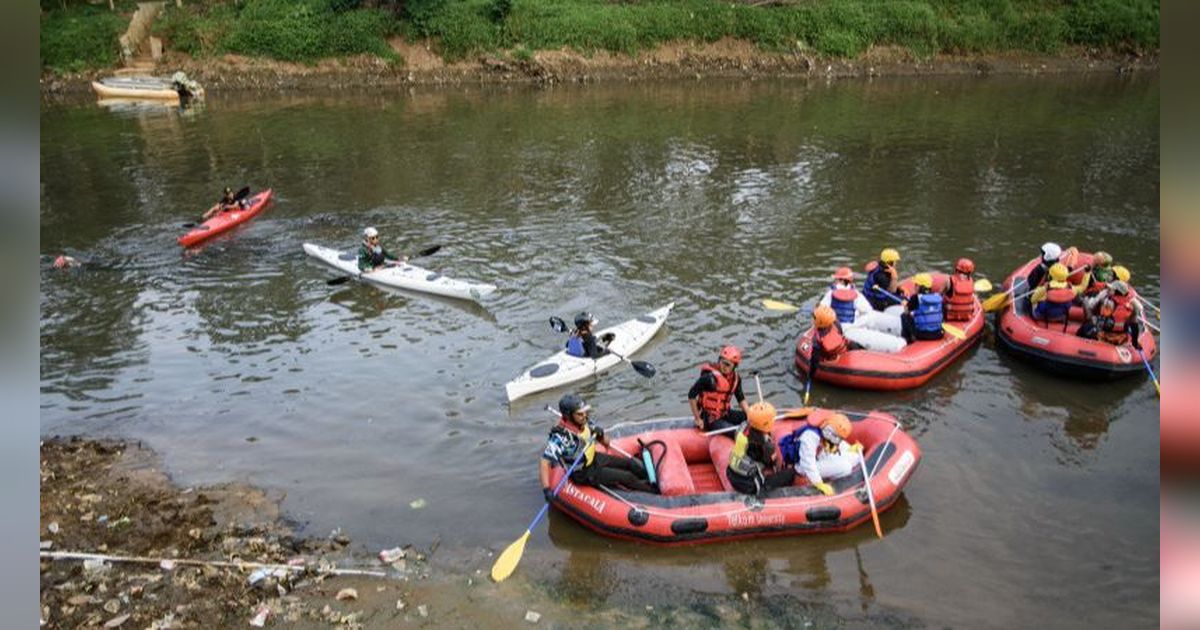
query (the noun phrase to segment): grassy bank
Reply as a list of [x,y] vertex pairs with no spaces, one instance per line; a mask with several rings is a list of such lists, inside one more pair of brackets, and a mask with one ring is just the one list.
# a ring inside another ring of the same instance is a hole
[[[854,57],[874,45],[901,46],[922,57],[938,53],[983,54],[1017,51],[1052,54],[1068,46],[1087,46],[1112,51],[1153,51],[1159,47],[1159,0],[822,0],[782,0],[779,6],[712,0],[245,0],[241,2],[187,2],[181,10],[170,3],[154,29],[170,48],[201,58],[228,53],[304,62],[365,53],[395,60],[386,38],[395,34],[431,39],[444,57],[452,61],[480,53],[507,49],[524,56],[534,51],[569,47],[587,53],[600,50],[633,54],[668,41],[686,40],[710,42],[729,37],[750,41],[767,51],[796,51],[829,57]],[[42,20],[42,67],[59,70],[109,66],[117,60],[112,16],[104,10],[84,7],[46,12]]]

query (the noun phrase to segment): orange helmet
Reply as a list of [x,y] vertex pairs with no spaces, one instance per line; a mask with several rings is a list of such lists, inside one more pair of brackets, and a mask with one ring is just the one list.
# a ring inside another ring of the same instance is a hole
[[764,433],[770,433],[775,423],[776,410],[772,404],[764,401],[756,403],[750,406],[747,415],[747,421],[752,428]]
[[844,415],[840,413],[835,413],[825,418],[820,424],[823,438],[829,442],[836,443],[849,438],[852,431],[852,427],[849,419]]
[[958,272],[966,274],[972,274],[975,270],[975,264],[971,259],[963,257],[956,262],[955,269]]
[[853,281],[853,271],[848,267],[843,266],[838,268],[834,273],[832,277],[835,280]]
[[836,320],[836,315],[831,306],[820,304],[814,308],[813,315],[813,321],[815,326],[819,329],[823,329],[833,325]]
[[740,349],[733,345],[725,345],[720,352],[720,358],[728,360],[736,365],[741,363],[742,358],[742,354]]

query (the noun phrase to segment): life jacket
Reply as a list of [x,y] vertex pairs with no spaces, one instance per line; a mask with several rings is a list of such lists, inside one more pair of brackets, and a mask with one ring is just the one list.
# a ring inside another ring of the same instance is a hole
[[1090,277],[1090,285],[1085,289],[1084,294],[1089,296],[1093,296],[1098,294],[1106,288],[1109,281],[1113,280],[1114,274],[1111,269],[1099,268],[1094,269]]
[[721,418],[729,411],[731,404],[731,399],[740,382],[740,378],[735,371],[728,377],[722,374],[718,366],[709,362],[701,366],[701,373],[712,373],[715,385],[715,389],[711,391],[702,391],[697,398],[702,411],[706,413],[709,420],[715,420]]
[[595,456],[595,442],[592,438],[592,433],[590,423],[585,423],[584,427],[580,430],[576,431],[569,427],[566,420],[560,420],[559,424],[552,428],[551,432],[566,436],[572,440],[574,446],[567,455],[567,457],[571,463],[578,455],[578,448],[584,444],[588,445],[585,451],[584,460],[581,469],[591,465]]
[[1038,307],[1038,316],[1047,321],[1066,321],[1075,296],[1074,290],[1065,282],[1049,281],[1045,299]]
[[832,326],[828,327],[823,333],[821,329],[816,329],[814,335],[816,342],[814,345],[819,345],[822,355],[822,360],[829,361],[835,360],[844,352],[848,349],[848,342],[842,333],[841,328],[839,323],[835,322]]
[[941,330],[943,317],[942,308],[942,295],[938,293],[920,293],[918,297],[918,305],[916,310],[912,313],[915,330],[919,332],[933,333]]
[[363,247],[365,249],[370,263],[372,267],[377,267],[383,265],[387,260],[382,248],[376,250],[363,244]]
[[831,297],[830,304],[840,322],[846,324],[850,324],[854,322],[856,314],[855,303],[858,293],[853,287],[833,287],[831,290]]
[[580,335],[573,333],[568,339],[565,346],[567,354],[576,357],[586,357],[584,346],[583,339]]
[[[764,466],[761,462],[756,460],[748,454],[752,432],[757,433],[746,423],[742,423],[736,432],[728,466],[729,472],[747,477],[760,474]],[[754,439],[763,440],[762,434],[754,435]],[[770,439],[769,435],[765,438]]]
[[894,299],[890,298],[888,291],[875,288],[876,283],[886,287],[890,286],[891,279],[894,278],[896,273],[894,269],[885,265],[880,261],[873,261],[866,266],[867,275],[864,280],[863,291],[868,298],[875,302],[881,302],[890,301],[894,303]]
[[1110,295],[1100,307],[1099,311],[1100,319],[1098,334],[1099,339],[1114,345],[1122,345],[1130,339],[1126,329],[1126,324],[1133,315],[1132,296],[1128,294],[1124,296],[1116,295]]
[[962,274],[955,274],[950,281],[950,293],[946,300],[947,309],[945,319],[952,321],[965,321],[970,319],[974,312],[974,283],[970,276]]

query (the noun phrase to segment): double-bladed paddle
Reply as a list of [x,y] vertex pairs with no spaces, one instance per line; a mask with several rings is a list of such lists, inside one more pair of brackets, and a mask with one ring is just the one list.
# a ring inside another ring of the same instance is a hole
[[[241,189],[235,194],[234,199],[235,202],[239,201],[247,197],[250,193],[250,187],[246,186]],[[189,222],[181,225],[182,228],[192,228],[199,224],[196,222]],[[213,207],[217,207],[221,204],[219,203]]]

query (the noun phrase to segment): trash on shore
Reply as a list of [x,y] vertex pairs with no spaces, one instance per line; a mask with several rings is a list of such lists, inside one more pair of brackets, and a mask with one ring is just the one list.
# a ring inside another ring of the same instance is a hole
[[255,612],[254,616],[249,621],[249,625],[256,627],[264,627],[265,624],[271,613],[271,608],[264,603],[259,605]]
[[406,550],[398,546],[393,548],[380,551],[379,556],[380,561],[385,564],[390,564],[398,560],[406,557]]
[[335,599],[339,601],[356,600],[358,599],[357,589],[348,587],[342,589],[336,594]]
[[535,624],[540,620],[541,614],[532,610],[528,610],[526,613],[524,618],[528,623]]

